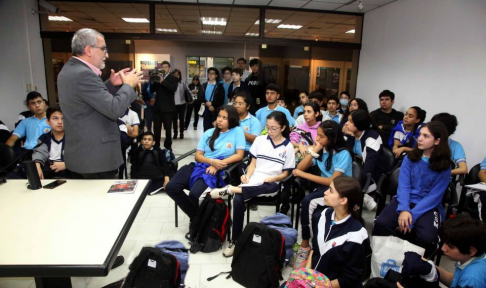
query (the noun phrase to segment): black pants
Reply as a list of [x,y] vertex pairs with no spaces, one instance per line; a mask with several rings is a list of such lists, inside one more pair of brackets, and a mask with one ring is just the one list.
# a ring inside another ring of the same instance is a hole
[[160,147],[161,134],[162,124],[163,123],[165,131],[165,136],[164,147],[167,149],[172,150],[171,146],[172,144],[171,125],[172,127],[173,118],[175,113],[171,113],[156,111],[155,110],[153,114],[154,130],[154,136],[156,142],[154,146],[156,147]]
[[76,173],[71,171],[71,175],[73,179],[115,179],[115,177],[117,170],[112,170],[114,171],[110,171],[95,173]]
[[[186,104],[182,104],[180,105],[176,105],[176,112],[173,119],[173,124],[174,134],[178,134],[178,128],[181,128],[180,129],[181,136],[184,132],[184,126],[185,128],[184,122],[186,106]],[[180,126],[178,127],[178,119],[179,121]]]
[[197,101],[194,101],[193,104],[187,104],[186,114],[185,119],[185,128],[188,128],[190,123],[192,111],[194,110],[194,120],[193,127],[196,128],[197,128],[199,118],[199,114],[198,113],[201,106],[201,102]]
[[207,131],[209,129],[214,128],[213,123],[214,121],[213,114],[209,109],[208,107],[205,107],[205,111],[203,115],[203,125],[204,131]]

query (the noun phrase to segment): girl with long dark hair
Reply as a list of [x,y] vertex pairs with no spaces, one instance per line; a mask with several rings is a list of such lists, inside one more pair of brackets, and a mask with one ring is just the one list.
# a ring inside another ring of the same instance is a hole
[[416,147],[404,158],[400,171],[397,194],[384,209],[376,220],[373,230],[373,235],[384,236],[393,235],[397,229],[402,235],[412,232],[414,237],[411,241],[426,249],[426,258],[435,250],[437,242],[438,228],[445,215],[442,205],[442,199],[450,181],[450,175],[452,164],[448,142],[448,131],[442,122],[432,121],[423,126],[418,137]]
[[390,138],[388,143],[394,153],[396,158],[399,158],[405,154],[413,150],[415,146],[417,139],[426,117],[426,111],[417,106],[413,106],[407,110],[402,121],[398,122],[398,124],[391,130]]
[[[216,127],[208,130],[204,133],[197,146],[197,151],[195,155],[195,162],[186,165],[179,169],[166,186],[166,192],[187,215],[192,219],[196,213],[199,206],[199,199],[202,194],[208,187],[215,188],[219,180],[220,185],[225,185],[219,172],[231,163],[242,161],[245,149],[245,139],[243,131],[239,126],[239,119],[238,114],[235,108],[231,106],[221,106],[217,111]],[[191,190],[188,196],[183,189]]]
[[200,98],[204,97],[203,95],[203,91],[202,86],[200,83],[199,76],[195,75],[192,80],[192,83],[188,85],[188,87],[192,94],[194,102],[192,104],[190,103],[187,104],[186,114],[184,124],[185,125],[184,130],[188,130],[189,125],[190,123],[192,111],[194,110],[194,117],[193,126],[194,130],[197,130],[198,123],[199,117],[199,113],[198,115],[201,105],[201,103]]
[[[319,125],[318,132],[316,138],[315,145],[308,149],[309,154],[304,158],[292,172],[295,177],[301,177],[317,184],[317,188],[306,196],[302,201],[302,215],[301,219],[302,229],[302,242],[297,254],[294,268],[302,268],[307,260],[310,250],[309,240],[310,238],[310,228],[309,224],[312,213],[318,205],[324,205],[323,194],[329,187],[334,178],[344,175],[348,176],[352,176],[352,159],[351,155],[347,149],[341,128],[337,122],[330,120],[326,120]],[[312,165],[317,165],[321,173],[319,176],[306,172]]]

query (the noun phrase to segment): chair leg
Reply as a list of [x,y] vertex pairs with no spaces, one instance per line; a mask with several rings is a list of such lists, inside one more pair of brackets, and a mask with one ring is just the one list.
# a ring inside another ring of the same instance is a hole
[[[228,198],[228,206],[229,214],[231,217],[232,205],[231,206],[232,199],[232,195],[229,195]],[[231,226],[228,230],[227,236],[227,240],[230,241],[231,239],[231,234],[232,228]]]
[[248,203],[246,204],[247,208],[246,210],[247,216],[247,224],[249,223],[250,219],[250,209],[251,211],[250,206],[250,204]]
[[176,203],[174,201],[175,209],[175,227],[178,227],[178,208]]

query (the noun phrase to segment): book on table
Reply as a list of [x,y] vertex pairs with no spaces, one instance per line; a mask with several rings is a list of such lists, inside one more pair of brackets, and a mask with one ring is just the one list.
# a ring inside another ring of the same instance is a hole
[[122,181],[115,181],[111,186],[108,192],[108,193],[117,194],[133,194],[137,186],[137,180],[124,180]]

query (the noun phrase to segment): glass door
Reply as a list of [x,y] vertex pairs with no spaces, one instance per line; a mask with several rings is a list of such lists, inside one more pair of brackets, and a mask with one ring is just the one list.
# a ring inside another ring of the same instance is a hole
[[311,68],[311,91],[316,90],[320,90],[325,91],[326,97],[333,96],[339,96],[339,92],[349,89],[351,77],[351,69],[352,63],[350,62],[333,61],[313,60]]

